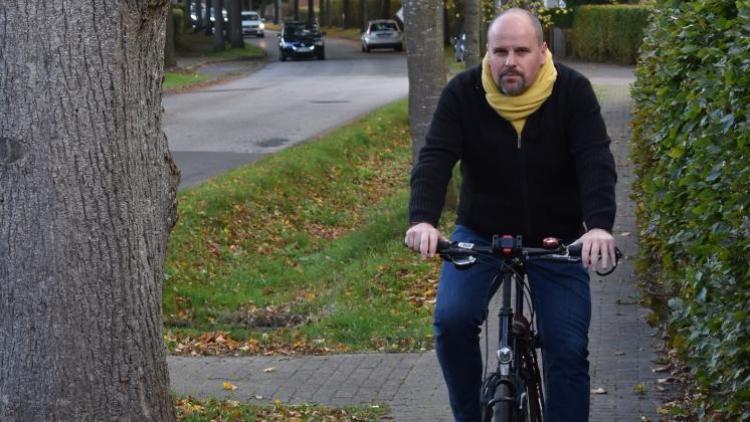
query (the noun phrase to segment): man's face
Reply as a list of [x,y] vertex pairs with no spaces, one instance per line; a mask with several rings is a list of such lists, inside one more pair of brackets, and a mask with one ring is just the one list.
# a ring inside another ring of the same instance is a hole
[[489,63],[493,80],[503,94],[515,96],[521,94],[534,83],[542,65],[546,62],[546,43],[540,45],[532,24],[526,17],[516,14],[508,14],[503,16],[493,24],[489,31],[487,49],[489,53]]

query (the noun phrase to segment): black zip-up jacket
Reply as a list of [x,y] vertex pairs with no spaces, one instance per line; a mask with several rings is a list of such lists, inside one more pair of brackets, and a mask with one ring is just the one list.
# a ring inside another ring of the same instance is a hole
[[543,238],[551,236],[561,238],[568,242],[576,239],[587,229],[600,228],[611,232],[616,208],[614,188],[617,179],[613,157],[609,149],[610,142],[596,97],[589,81],[581,74],[561,64],[555,63],[558,75],[551,94],[538,110],[528,117],[520,138],[510,123],[502,117],[487,103],[481,81],[481,65],[465,71],[453,78],[443,90],[422,149],[412,172],[409,217],[410,223],[427,222],[437,226],[444,203],[446,188],[456,162],[460,160],[462,177],[457,222],[487,236],[496,234],[523,235],[525,245],[538,245]]

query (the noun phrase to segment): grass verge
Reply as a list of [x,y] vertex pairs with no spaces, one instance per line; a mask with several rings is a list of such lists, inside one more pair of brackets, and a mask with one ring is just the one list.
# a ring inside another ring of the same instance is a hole
[[287,406],[278,401],[273,405],[265,406],[247,405],[231,400],[217,400],[211,399],[202,401],[189,397],[175,400],[177,420],[181,422],[200,422],[223,421],[230,422],[253,421],[330,421],[353,422],[371,422],[380,421],[382,416],[387,413],[387,408],[379,405],[340,407],[336,408],[314,405]]
[[164,306],[168,348],[177,354],[307,354],[353,351],[411,351],[432,347],[431,316],[437,280],[438,263],[421,261],[403,247],[411,153],[405,100],[378,111],[319,140],[279,152],[251,166],[236,169],[192,189],[179,192],[179,221],[171,236],[166,271]]
[[[223,51],[213,51],[213,37],[207,36],[202,32],[195,33],[191,32],[185,35],[178,46],[177,51],[178,56],[195,58],[196,63],[216,61],[249,60],[258,60],[265,57],[264,50],[251,44],[245,44],[245,48],[231,48],[227,42]],[[190,69],[175,68],[166,72],[162,87],[165,92],[173,92],[206,85],[237,75],[214,75]]]

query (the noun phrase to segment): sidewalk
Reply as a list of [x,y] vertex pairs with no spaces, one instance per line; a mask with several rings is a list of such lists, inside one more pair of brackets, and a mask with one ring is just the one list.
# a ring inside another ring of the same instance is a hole
[[[316,403],[328,405],[383,403],[390,407],[392,419],[399,422],[451,421],[446,390],[434,351],[424,353],[339,355],[314,357],[168,358],[172,390],[177,394],[198,397],[230,398],[248,403],[269,403],[276,399],[289,403]],[[584,72],[595,85],[609,133],[613,141],[612,148],[618,167],[619,181],[617,187],[618,213],[614,230],[619,246],[627,256],[615,273],[603,279],[593,274],[591,283],[592,297],[592,323],[590,331],[590,353],[592,389],[604,389],[607,394],[591,394],[591,421],[657,421],[658,394],[656,388],[657,375],[651,371],[656,358],[657,332],[646,324],[645,317],[649,311],[639,305],[632,258],[637,251],[634,205],[629,197],[633,173],[628,154],[630,130],[630,101],[628,84],[632,82],[632,68],[572,62],[571,66]],[[233,391],[224,390],[221,385],[226,380],[239,387]]]

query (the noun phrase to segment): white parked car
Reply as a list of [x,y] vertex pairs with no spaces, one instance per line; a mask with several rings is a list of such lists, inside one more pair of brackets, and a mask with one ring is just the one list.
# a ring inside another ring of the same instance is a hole
[[264,20],[260,17],[258,13],[254,11],[241,11],[241,21],[242,31],[243,35],[254,35],[260,38],[264,38],[264,28],[265,30]]
[[367,29],[361,36],[361,46],[363,52],[369,52],[373,49],[380,48],[393,49],[396,51],[403,51],[403,36],[395,20],[373,20],[368,22]]

